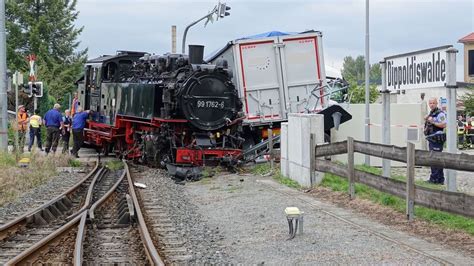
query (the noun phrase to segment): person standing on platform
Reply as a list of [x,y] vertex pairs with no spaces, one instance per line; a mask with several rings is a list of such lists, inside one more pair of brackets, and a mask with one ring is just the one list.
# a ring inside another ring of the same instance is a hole
[[74,157],[79,158],[78,153],[84,141],[84,129],[86,125],[86,120],[87,120],[89,116],[90,110],[83,111],[81,106],[79,106],[73,118],[72,125],[73,142],[74,142],[72,151],[71,152]]
[[32,145],[33,147],[35,137],[36,137],[37,145],[40,150],[43,151],[42,147],[41,132],[41,127],[43,123],[41,116],[39,114],[40,110],[36,109],[33,116],[31,116],[30,121],[30,139],[28,149],[29,152],[31,152]]
[[75,93],[74,94],[74,95],[71,106],[70,115],[72,117],[74,117],[74,115],[77,111],[78,106],[79,108],[80,103],[79,101],[77,92]]
[[19,147],[18,151],[22,154],[24,150],[26,133],[28,126],[28,115],[24,106],[20,105],[18,108],[17,119],[18,142]]
[[62,117],[63,125],[61,132],[63,148],[62,151],[63,154],[66,154],[68,152],[69,148],[69,144],[71,132],[72,119],[70,115],[70,110],[66,109],[65,112],[64,116]]
[[47,134],[46,145],[45,150],[47,155],[51,150],[55,153],[58,145],[60,132],[60,127],[61,129],[63,124],[62,117],[60,110],[60,106],[57,102],[53,108],[46,113],[44,117],[45,124],[47,128]]
[[[443,111],[438,108],[438,102],[436,98],[431,98],[428,103],[431,110],[429,114],[425,118],[425,124],[424,133],[429,143],[429,151],[442,152],[443,150],[443,146],[446,140],[446,134],[444,133],[444,129],[446,126],[447,120],[446,115]],[[431,167],[431,174],[428,182],[436,184],[444,184],[444,175],[443,168]]]

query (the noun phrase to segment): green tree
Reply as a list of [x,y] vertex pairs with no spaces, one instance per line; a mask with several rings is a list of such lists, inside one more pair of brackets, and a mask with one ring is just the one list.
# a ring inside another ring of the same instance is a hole
[[474,115],[474,87],[469,87],[470,91],[461,97],[462,102],[463,101],[465,109],[465,113],[470,116]]
[[[352,56],[348,56],[344,58],[342,73],[342,75],[349,84],[349,92],[351,95],[351,103],[365,103],[365,61],[364,56],[358,56],[355,60]],[[381,82],[381,66],[377,63],[370,66],[369,74],[369,78],[371,82],[369,89],[369,95],[370,103],[374,103],[380,94],[375,85]]]
[[[355,60],[352,56],[345,56],[343,64],[342,75],[347,81],[351,82],[356,82],[361,83],[359,82],[365,81],[365,60],[364,56],[359,55]],[[369,78],[371,82],[379,83],[381,80],[381,68],[379,63],[376,63],[369,66]]]
[[7,57],[7,62],[9,69],[28,73],[29,66],[25,56],[29,54],[35,54],[37,58],[36,76],[47,85],[48,89],[41,103],[51,102],[48,93],[56,99],[64,99],[64,95],[75,90],[74,81],[79,77],[86,59],[87,50],[77,51],[79,43],[77,39],[83,28],[76,28],[73,23],[77,18],[76,4],[77,0],[11,0],[6,2]]

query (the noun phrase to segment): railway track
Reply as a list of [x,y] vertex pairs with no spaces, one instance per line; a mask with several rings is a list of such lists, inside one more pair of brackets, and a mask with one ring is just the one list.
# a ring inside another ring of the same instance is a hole
[[[139,205],[127,165],[124,161],[124,169],[121,173],[97,167],[79,184],[75,186],[74,193],[79,198],[61,195],[50,202],[30,213],[16,220],[1,227],[0,234],[0,264],[12,265],[19,264],[72,264],[79,265],[86,264],[105,263],[145,265],[164,265],[153,244],[140,209],[135,207]],[[51,217],[50,213],[58,214]],[[14,222],[22,220],[22,223]]]
[[0,227],[0,264],[2,265],[21,253],[22,251],[31,247],[38,243],[39,241],[65,224],[66,224],[66,218],[72,214],[80,210],[85,200],[85,192],[91,184],[104,170],[96,164],[96,167],[82,180],[65,192],[35,209]]
[[[164,206],[156,199],[166,195],[159,195],[152,189],[150,190],[140,190],[138,196],[142,208],[145,214],[145,219],[150,229],[150,232],[154,242],[163,259],[166,264],[188,264],[193,258],[193,256],[186,246],[187,239],[180,234],[180,230],[176,225],[176,220],[173,213],[173,209],[168,206]],[[140,172],[136,167],[131,171],[134,176],[139,176]]]

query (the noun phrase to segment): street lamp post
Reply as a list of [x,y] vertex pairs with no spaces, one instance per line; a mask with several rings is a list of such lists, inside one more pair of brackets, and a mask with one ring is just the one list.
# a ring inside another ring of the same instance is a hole
[[[370,86],[369,73],[369,18],[369,0],[366,0],[366,24],[365,47],[365,141],[370,143],[370,89],[369,84]],[[365,164],[370,166],[370,156],[366,154],[365,159]]]
[[221,3],[219,2],[213,9],[213,10],[206,15],[188,25],[185,29],[183,36],[182,47],[182,52],[184,55],[185,51],[186,39],[187,33],[190,28],[206,18],[208,19],[205,24],[206,26],[208,22],[213,22],[213,15],[217,13],[217,17],[216,20],[220,19],[218,18],[223,18],[230,15],[229,11],[228,13],[227,11],[231,9],[226,3]]

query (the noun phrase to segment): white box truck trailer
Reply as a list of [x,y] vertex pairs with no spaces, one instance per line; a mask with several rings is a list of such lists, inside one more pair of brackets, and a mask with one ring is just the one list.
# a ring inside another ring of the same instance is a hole
[[[261,129],[262,137],[266,137],[266,128],[270,126],[276,129],[277,134],[281,123],[288,120],[288,113],[320,112],[328,107],[329,97],[322,88],[326,83],[326,74],[324,64],[322,37],[321,32],[315,31],[302,32],[304,33],[291,34],[279,32],[271,32],[231,41],[223,48],[206,58],[206,61],[214,64],[219,60],[225,59],[233,73],[233,81],[238,89],[246,117],[244,123],[248,130]],[[326,132],[331,128],[325,128]]]

